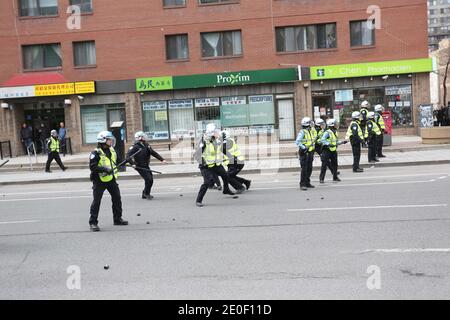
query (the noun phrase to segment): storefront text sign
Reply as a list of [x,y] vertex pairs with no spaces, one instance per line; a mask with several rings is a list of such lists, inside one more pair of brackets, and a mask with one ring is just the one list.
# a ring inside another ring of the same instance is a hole
[[195,99],[195,107],[204,107],[215,106],[219,106],[220,104],[219,98],[202,98],[198,99]]
[[75,92],[75,87],[74,83],[64,83],[60,84],[55,84],[39,85],[35,86],[35,96],[48,96],[63,95],[67,95],[74,94]]
[[173,89],[173,78],[170,76],[163,76],[165,77],[160,77],[140,78],[136,79],[136,90],[139,91],[152,91],[165,90],[169,90]]
[[429,57],[424,59],[405,60],[393,61],[388,61],[369,63],[320,66],[311,67],[310,71],[312,80],[334,79],[341,78],[363,77],[368,76],[380,76],[396,74],[418,73],[429,72],[433,71],[433,60]]
[[0,99],[33,97],[38,96],[38,97],[47,96],[67,95],[78,94],[95,93],[95,81],[90,81],[88,82],[76,82],[53,84],[36,85],[32,86],[14,87],[10,87],[0,88]]
[[31,97],[35,96],[35,91],[34,86],[23,86],[21,87],[10,87],[0,88],[0,99],[19,98]]
[[76,94],[80,94],[95,93],[95,83],[94,81],[90,81],[88,82],[76,82],[75,85],[75,92]]
[[390,86],[385,88],[385,95],[389,96],[396,95],[412,94],[412,89],[411,85],[407,85],[405,86]]
[[335,90],[335,101],[341,102],[352,101],[353,101],[353,90]]

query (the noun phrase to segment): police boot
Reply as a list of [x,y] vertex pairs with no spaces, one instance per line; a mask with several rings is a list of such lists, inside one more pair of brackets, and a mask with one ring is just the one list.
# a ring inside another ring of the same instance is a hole
[[247,180],[244,182],[244,186],[245,185],[247,190],[249,190],[249,189],[251,185],[251,180]]
[[124,220],[121,218],[118,220],[114,221],[114,225],[128,225],[128,221]]
[[364,170],[360,168],[356,168],[358,169],[354,169],[353,172],[358,173],[364,172]]
[[100,231],[100,229],[97,224],[90,224],[90,230],[94,232],[96,232]]

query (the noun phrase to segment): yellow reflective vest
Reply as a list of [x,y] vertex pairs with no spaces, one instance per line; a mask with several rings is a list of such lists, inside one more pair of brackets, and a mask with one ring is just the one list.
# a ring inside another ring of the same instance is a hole
[[96,150],[100,156],[100,160],[98,164],[98,166],[104,167],[108,167],[113,169],[113,174],[109,174],[101,173],[99,174],[101,182],[108,182],[113,180],[114,177],[117,181],[118,176],[117,159],[117,155],[113,147],[110,147],[111,157],[111,159],[107,157],[103,150],[101,148],[97,148]]
[[59,141],[59,139],[57,138],[51,137],[50,140],[50,146],[49,148],[51,152],[58,152],[60,151],[59,146],[60,146]]
[[356,124],[358,128],[358,130],[357,131],[359,139],[362,141],[364,140],[364,135],[360,124],[359,121],[352,121],[349,126],[346,135],[346,139],[348,139],[353,136],[353,128]]

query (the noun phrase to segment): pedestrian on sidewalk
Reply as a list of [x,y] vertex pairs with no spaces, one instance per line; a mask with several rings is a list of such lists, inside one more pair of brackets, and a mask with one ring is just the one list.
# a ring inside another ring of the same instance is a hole
[[223,130],[221,134],[223,149],[222,151],[225,156],[225,164],[228,169],[228,174],[231,178],[236,180],[238,182],[248,190],[249,190],[251,184],[251,180],[248,180],[241,177],[237,176],[242,170],[244,167],[244,156],[242,155],[239,147],[235,140],[231,138],[229,131]]
[[376,155],[378,158],[382,158],[386,157],[382,152],[383,145],[384,141],[384,134],[387,133],[385,127],[384,118],[383,120],[382,114],[384,110],[384,107],[380,104],[379,104],[374,107],[375,112],[375,116],[374,121],[380,130],[381,134],[377,136],[377,144]]
[[47,139],[49,139],[50,134],[48,131],[48,129],[44,123],[41,123],[39,129],[38,128],[38,133],[40,145],[42,150],[41,149],[42,154],[46,154],[48,152],[47,145]]
[[335,119],[329,119],[327,122],[328,129],[323,134],[321,141],[323,148],[321,159],[322,160],[322,164],[319,179],[320,179],[320,183],[324,183],[325,176],[327,167],[327,162],[331,160],[331,165],[333,177],[333,181],[341,181],[338,175],[338,158],[337,149],[339,145],[347,143],[347,141],[342,141],[338,140],[338,134],[337,127]]
[[48,140],[47,146],[48,154],[48,158],[46,163],[45,172],[51,173],[50,166],[52,161],[55,160],[62,170],[63,171],[64,171],[68,168],[63,165],[63,164],[59,155],[60,149],[60,142],[58,138],[58,134],[56,130],[52,130],[50,138]]
[[105,190],[106,190],[110,193],[112,202],[113,220],[114,225],[128,225],[128,221],[122,219],[122,206],[120,190],[117,181],[119,173],[117,162],[117,154],[113,147],[115,144],[115,139],[111,132],[107,131],[103,131],[98,134],[97,139],[98,144],[96,149],[90,153],[90,169],[91,171],[90,178],[93,183],[93,201],[90,208],[90,218],[89,220],[90,230],[95,232],[101,230],[98,226],[98,216],[102,197]]
[[368,146],[368,162],[370,163],[374,163],[379,162],[379,160],[376,156],[377,144],[379,140],[378,136],[382,135],[381,134],[381,131],[377,125],[374,120],[375,114],[374,112],[369,112],[366,131]]
[[[160,155],[155,151],[151,147],[148,142],[150,140],[148,136],[142,131],[135,132],[135,143],[129,150],[127,155],[127,159],[130,158],[129,162],[135,169],[145,181],[145,186],[142,192],[142,199],[150,200],[154,198],[151,194],[151,190],[153,185],[153,175],[149,166],[150,162],[151,155],[160,161],[165,164],[167,164],[166,160]],[[136,156],[130,157],[135,154]]]
[[361,126],[360,117],[360,112],[356,111],[352,113],[352,121],[347,131],[345,139],[347,140],[350,139],[352,149],[353,157],[353,172],[358,173],[363,172],[363,169],[359,167],[360,162],[361,152],[361,145],[365,143],[364,140],[365,140]]
[[315,138],[316,136],[311,129],[311,119],[308,117],[304,117],[301,122],[302,128],[299,133],[295,142],[299,149],[299,158],[301,170],[300,171],[300,189],[305,191],[309,188],[314,188],[310,181],[314,156],[315,144]]
[[61,142],[61,150],[63,154],[63,156],[65,156],[67,152],[66,146],[66,142],[67,130],[66,130],[64,122],[60,122],[60,126],[58,134]]
[[22,125],[21,131],[20,134],[21,138],[21,142],[22,142],[24,147],[25,153],[26,155],[30,150],[30,154],[33,154],[33,150],[31,150],[31,146],[33,142],[33,135],[32,128],[29,126],[24,122]]

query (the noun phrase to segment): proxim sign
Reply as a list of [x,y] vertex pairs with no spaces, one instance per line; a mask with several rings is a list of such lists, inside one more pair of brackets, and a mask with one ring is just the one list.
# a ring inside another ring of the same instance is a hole
[[249,82],[251,81],[250,76],[251,75],[241,75],[241,73],[237,73],[239,74],[231,74],[227,76],[225,75],[220,75],[222,74],[217,75],[217,84],[226,84],[224,83],[230,84],[234,84],[238,83]]

